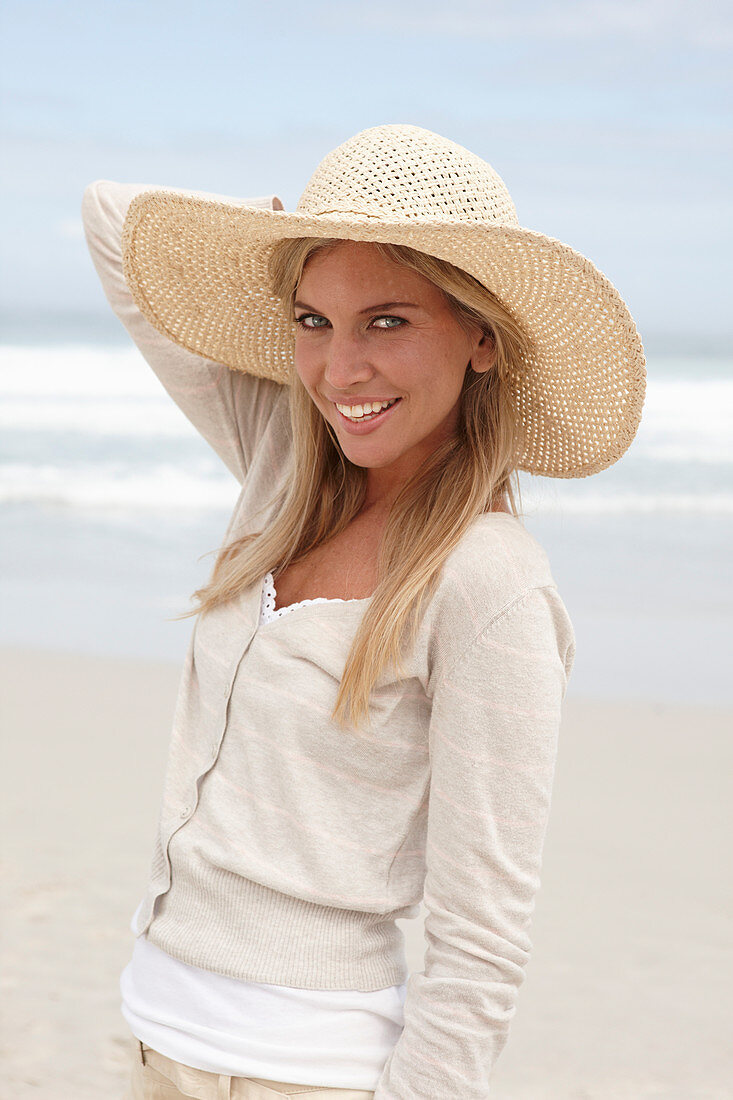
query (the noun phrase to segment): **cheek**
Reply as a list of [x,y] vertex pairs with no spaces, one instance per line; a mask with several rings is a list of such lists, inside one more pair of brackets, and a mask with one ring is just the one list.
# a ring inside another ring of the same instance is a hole
[[306,387],[311,387],[317,379],[317,367],[315,358],[310,350],[306,347],[296,344],[294,356],[294,367],[301,380]]
[[459,352],[457,356],[455,344],[447,343],[443,346],[439,345],[431,347],[430,353],[421,358],[410,372],[412,384],[418,389],[425,400],[436,408],[447,401],[453,402],[462,389],[468,358],[464,362]]

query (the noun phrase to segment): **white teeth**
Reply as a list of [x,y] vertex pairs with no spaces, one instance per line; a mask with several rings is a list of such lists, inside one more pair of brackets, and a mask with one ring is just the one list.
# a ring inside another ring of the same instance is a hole
[[381,410],[394,404],[397,399],[393,399],[392,401],[384,402],[366,403],[362,405],[349,406],[336,404],[336,406],[342,414],[353,420],[359,419]]

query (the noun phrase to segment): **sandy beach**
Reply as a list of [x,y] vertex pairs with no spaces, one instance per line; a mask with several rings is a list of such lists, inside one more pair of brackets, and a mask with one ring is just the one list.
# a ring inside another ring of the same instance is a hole
[[[534,948],[509,1041],[494,1074],[492,1100],[722,1100],[733,1095],[731,960],[733,953],[733,911],[729,871],[733,709],[693,705],[597,701],[567,696],[543,875],[532,928]],[[3,1018],[2,1025],[3,1095],[14,1100],[118,1100],[125,1088],[129,1032],[119,1010],[118,978],[133,948],[129,922],[145,884],[179,673],[175,663],[4,647],[2,653]],[[410,970],[422,969],[422,921],[404,922]]]

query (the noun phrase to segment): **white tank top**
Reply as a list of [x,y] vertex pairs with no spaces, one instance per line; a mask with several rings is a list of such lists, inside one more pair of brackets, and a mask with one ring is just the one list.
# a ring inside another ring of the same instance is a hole
[[[120,976],[121,1012],[136,1037],[163,1054],[186,1065],[216,1073],[330,1087],[374,1090],[383,1068],[404,1027],[405,983],[374,991],[312,990],[244,981],[188,965],[163,952],[141,935],[136,937],[132,958]],[[275,610],[276,594],[272,572],[262,582],[260,625],[303,605],[329,601],[325,598],[306,600]],[[137,911],[130,924],[134,933]]]

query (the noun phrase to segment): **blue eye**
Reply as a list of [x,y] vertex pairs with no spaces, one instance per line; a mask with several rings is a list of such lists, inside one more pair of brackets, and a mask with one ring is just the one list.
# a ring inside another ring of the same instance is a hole
[[[295,317],[295,321],[301,328],[312,331],[315,329],[320,329],[325,328],[328,323],[327,319],[317,314],[310,313]],[[390,329],[402,327],[406,323],[403,318],[389,315],[383,315],[374,319],[397,322],[395,325],[379,326],[389,330]],[[308,319],[313,319],[326,322],[324,324],[305,324]]]
[[304,314],[295,318],[297,324],[306,329],[320,328],[325,326],[317,325],[306,325],[305,323],[306,319],[313,318],[319,319],[325,321],[326,319],[315,314]]

